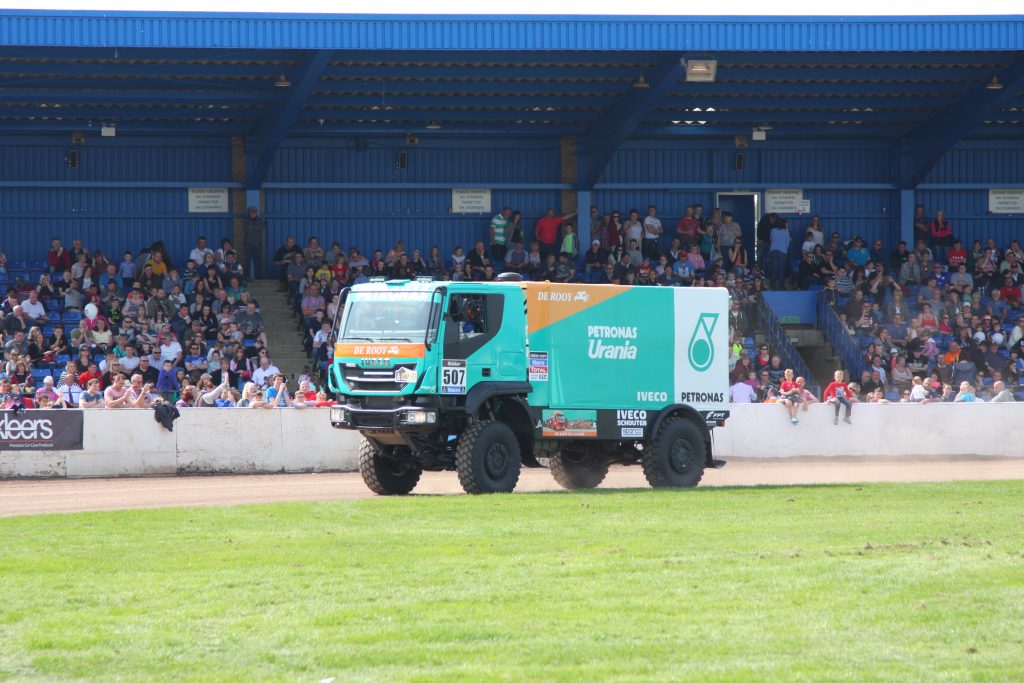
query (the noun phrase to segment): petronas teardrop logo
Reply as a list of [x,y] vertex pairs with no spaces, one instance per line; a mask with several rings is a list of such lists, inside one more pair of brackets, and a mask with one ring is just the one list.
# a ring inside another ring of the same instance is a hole
[[719,317],[718,313],[702,313],[699,317],[688,346],[688,360],[692,368],[698,372],[706,371],[713,365],[715,349],[711,338]]

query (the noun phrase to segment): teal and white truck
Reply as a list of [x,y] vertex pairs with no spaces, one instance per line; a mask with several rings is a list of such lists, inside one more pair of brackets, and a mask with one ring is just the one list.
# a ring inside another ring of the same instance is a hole
[[512,492],[523,466],[537,466],[545,459],[558,483],[569,489],[597,487],[613,463],[640,464],[650,485],[657,487],[697,486],[706,467],[723,464],[712,459],[711,430],[728,418],[728,291],[717,288],[639,287],[528,282],[432,282],[403,280],[361,284],[347,290],[328,380],[340,403],[329,410],[333,427],[360,431],[359,467],[367,486],[380,495],[409,494],[424,471],[455,470],[468,493]]

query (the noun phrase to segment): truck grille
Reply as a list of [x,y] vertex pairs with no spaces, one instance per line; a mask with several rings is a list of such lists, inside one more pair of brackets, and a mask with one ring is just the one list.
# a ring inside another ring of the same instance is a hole
[[353,391],[387,393],[400,393],[405,387],[406,383],[399,383],[394,380],[395,371],[400,368],[415,369],[416,365],[412,363],[397,364],[389,369],[363,368],[346,364],[342,370],[343,380]]

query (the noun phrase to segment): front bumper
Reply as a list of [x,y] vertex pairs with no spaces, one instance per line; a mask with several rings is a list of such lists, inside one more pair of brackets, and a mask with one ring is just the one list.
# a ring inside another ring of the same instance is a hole
[[428,430],[434,428],[438,421],[438,410],[416,406],[401,406],[393,408],[366,408],[346,404],[331,406],[330,413],[331,426],[338,429],[356,429],[362,431]]

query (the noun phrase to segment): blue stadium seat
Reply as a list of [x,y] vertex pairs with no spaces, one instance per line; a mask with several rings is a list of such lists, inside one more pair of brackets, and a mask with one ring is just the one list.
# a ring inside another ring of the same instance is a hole
[[243,342],[243,346],[247,347],[251,347],[255,346],[255,340],[251,339],[244,339]]
[[59,311],[61,307],[61,302],[56,299],[52,299],[45,301],[45,307],[48,312]]
[[900,393],[897,391],[889,391],[885,393],[885,398],[890,401],[900,401]]
[[64,354],[59,354],[54,358],[58,364],[65,364],[70,361],[70,355]]
[[51,275],[51,280],[55,283],[59,283],[63,281],[63,272],[56,272]]
[[28,266],[30,270],[36,270],[46,272],[50,269],[47,261],[34,261],[30,263],[29,262]]
[[41,385],[45,377],[49,377],[52,376],[50,370],[41,368],[37,368],[30,371],[37,385]]
[[81,312],[74,310],[69,310],[64,312],[62,318],[63,322],[68,323],[73,323],[77,324],[82,320],[82,316]]

